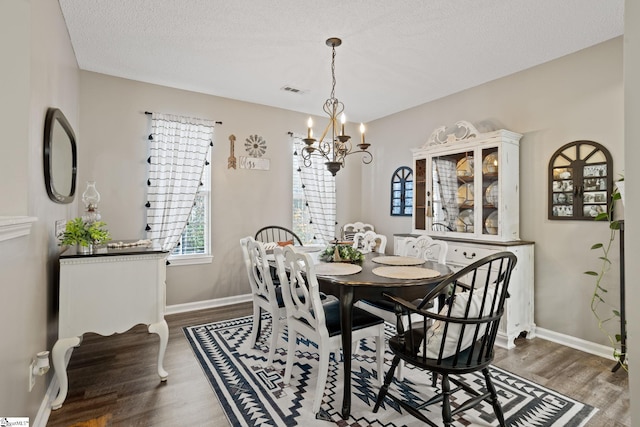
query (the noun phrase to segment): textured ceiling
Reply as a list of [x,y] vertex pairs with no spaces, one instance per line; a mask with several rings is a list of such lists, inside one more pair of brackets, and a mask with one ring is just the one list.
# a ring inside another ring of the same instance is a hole
[[[336,51],[336,97],[345,104],[347,119],[354,122],[367,122],[546,62],[623,34],[623,0],[276,0],[59,0],[80,69],[313,114],[322,114],[322,107],[331,90],[331,49],[324,44],[328,37],[340,37],[344,42]],[[301,89],[301,94],[281,90],[285,86]]]

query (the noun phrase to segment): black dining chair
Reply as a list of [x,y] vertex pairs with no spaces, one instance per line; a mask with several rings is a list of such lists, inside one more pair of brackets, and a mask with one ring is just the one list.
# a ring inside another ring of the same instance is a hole
[[[491,376],[489,368],[494,356],[494,345],[508,292],[508,288],[512,272],[517,260],[512,252],[501,252],[486,257],[471,264],[447,278],[421,300],[418,305],[391,295],[384,295],[396,304],[396,312],[399,318],[397,334],[388,341],[394,357],[379,394],[373,412],[377,412],[388,397],[409,413],[428,425],[437,426],[423,411],[433,404],[442,403],[442,417],[444,426],[451,426],[453,416],[474,406],[485,400],[491,403],[500,427],[505,425],[504,417]],[[395,396],[389,389],[400,360],[408,367],[414,367],[431,374],[433,388],[439,378],[441,382],[441,391],[421,405],[411,405],[404,396]],[[481,392],[475,391],[459,379],[458,375],[482,371],[486,387]],[[443,293],[447,295],[446,303],[437,314],[428,310],[427,306]],[[461,390],[472,396],[452,409],[451,396]],[[412,322],[405,328],[400,320],[400,316],[412,315]],[[421,319],[417,322],[413,319],[417,316]]]
[[257,231],[254,238],[257,241],[265,243],[274,242],[283,245],[288,242],[294,245],[303,245],[302,240],[292,231],[284,227],[272,225],[261,228]]
[[[303,246],[302,240],[293,231],[281,226],[272,225],[270,226],[266,226],[258,230],[255,235],[254,240],[265,243],[276,243],[280,246],[285,246],[288,244]],[[276,286],[280,286],[280,281],[274,266],[270,270],[272,281]]]

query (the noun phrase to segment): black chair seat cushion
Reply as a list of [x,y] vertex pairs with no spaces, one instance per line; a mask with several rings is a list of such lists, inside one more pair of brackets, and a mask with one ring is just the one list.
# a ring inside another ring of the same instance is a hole
[[[333,300],[323,304],[325,315],[327,329],[330,337],[341,334],[340,309],[340,302],[337,300]],[[357,307],[353,307],[352,318],[352,330],[358,330],[372,326],[384,323],[383,319]]]

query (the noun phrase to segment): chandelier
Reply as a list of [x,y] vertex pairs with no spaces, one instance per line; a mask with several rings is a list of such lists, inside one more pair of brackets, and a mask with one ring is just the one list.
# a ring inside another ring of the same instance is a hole
[[[372,162],[373,158],[372,154],[367,150],[371,144],[365,143],[365,128],[361,122],[360,126],[361,138],[357,146],[359,150],[354,151],[349,136],[345,134],[344,126],[346,121],[344,110],[344,104],[335,97],[335,88],[336,84],[335,67],[336,47],[340,46],[342,42],[340,38],[329,38],[325,43],[332,48],[331,72],[332,76],[332,86],[330,98],[325,101],[323,108],[324,112],[329,116],[329,120],[319,140],[313,139],[313,121],[309,117],[307,138],[303,139],[305,145],[302,149],[303,162],[305,167],[311,166],[312,156],[317,156],[325,159],[325,164],[329,172],[334,176],[343,167],[346,156],[357,153],[364,154],[361,162],[368,164]],[[331,132],[330,138],[324,140],[330,130]],[[341,127],[338,126],[338,119],[339,115],[341,120]]]

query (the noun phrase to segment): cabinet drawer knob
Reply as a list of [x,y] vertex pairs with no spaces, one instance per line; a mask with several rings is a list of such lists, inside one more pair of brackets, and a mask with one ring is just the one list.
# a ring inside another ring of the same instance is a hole
[[463,251],[463,255],[464,255],[466,259],[472,259],[477,256],[476,255],[475,252],[470,255],[465,251],[464,253]]

